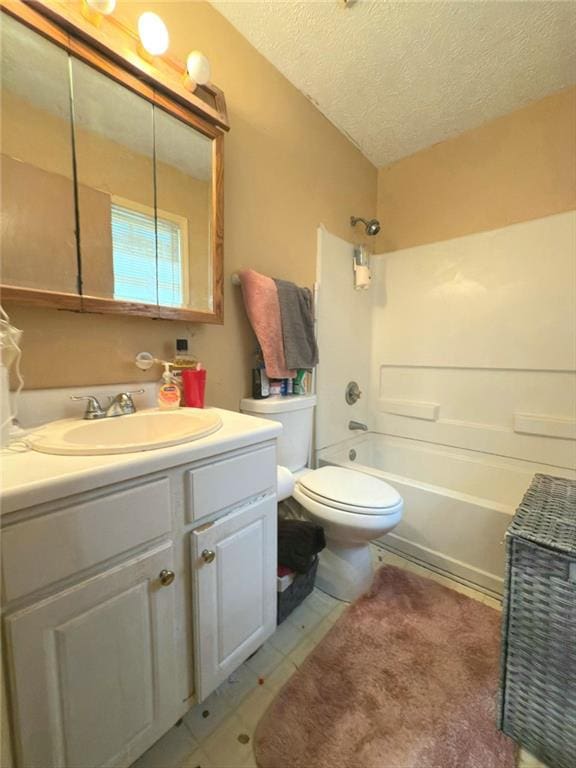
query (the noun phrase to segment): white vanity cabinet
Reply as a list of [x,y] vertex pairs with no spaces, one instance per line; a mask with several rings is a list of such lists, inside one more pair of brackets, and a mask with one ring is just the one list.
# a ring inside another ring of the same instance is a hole
[[173,724],[181,713],[181,698],[178,694],[175,550],[169,472],[102,488],[23,510],[21,515],[5,517],[2,535],[2,578],[10,699],[18,765],[24,768],[92,768],[130,764]]
[[17,753],[24,768],[89,768],[130,764],[180,716],[176,698],[175,612],[174,589],[162,585],[158,574],[174,567],[171,541],[7,617],[6,628],[14,695],[12,700],[18,737]]
[[254,443],[229,440],[224,449],[216,443],[195,461],[192,450],[152,451],[147,457],[101,458],[106,470],[94,471],[94,477],[62,479],[63,457],[23,456],[22,473],[47,472],[51,461],[56,481],[42,487],[23,484],[2,499],[2,574],[5,665],[16,768],[124,768],[130,765],[196,703],[208,695],[274,632],[276,624],[276,473],[275,434],[257,420],[231,414],[240,426],[256,422],[258,430]]

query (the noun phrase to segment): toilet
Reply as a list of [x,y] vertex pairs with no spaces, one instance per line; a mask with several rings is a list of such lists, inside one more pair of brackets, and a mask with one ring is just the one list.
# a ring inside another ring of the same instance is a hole
[[316,395],[275,396],[260,400],[249,398],[242,399],[240,409],[244,413],[281,422],[284,430],[278,438],[278,501],[292,496],[301,506],[305,517],[324,528],[327,545],[321,554],[316,582],[321,589],[340,600],[351,601],[368,589],[372,581],[373,569],[369,543],[393,529],[402,519],[403,499],[394,488],[379,478],[352,469],[329,465],[313,470],[308,467],[311,445]]

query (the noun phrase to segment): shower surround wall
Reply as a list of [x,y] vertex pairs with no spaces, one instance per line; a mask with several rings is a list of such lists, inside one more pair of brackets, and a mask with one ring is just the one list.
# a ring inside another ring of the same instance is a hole
[[[574,477],[576,458],[576,211],[372,257],[373,280],[369,292],[354,292],[352,274],[352,245],[321,230],[319,234],[319,336],[321,361],[318,372],[317,460],[359,467],[379,475],[398,488],[406,503],[404,522],[382,540],[382,544],[493,591],[501,591],[504,564],[502,538],[517,504],[535,471]],[[360,405],[347,406],[342,393],[349,378],[357,379],[368,396]],[[359,436],[346,428],[350,418],[368,421],[371,434]],[[349,464],[349,448],[356,448],[356,461]]]
[[372,407],[377,431],[551,465],[551,469],[576,467],[576,211],[486,232],[398,251],[374,259],[372,358]]

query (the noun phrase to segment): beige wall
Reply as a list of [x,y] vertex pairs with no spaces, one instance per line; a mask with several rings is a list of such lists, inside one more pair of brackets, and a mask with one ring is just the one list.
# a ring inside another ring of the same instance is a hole
[[492,229],[576,209],[576,88],[569,88],[445,142],[433,146],[379,170],[378,187],[378,213],[382,226],[377,251],[391,251]]
[[[349,218],[351,214],[370,216],[375,214],[377,171],[307,100],[206,2],[166,2],[149,4],[144,8],[161,13],[171,31],[173,52],[182,57],[192,48],[201,48],[212,61],[214,81],[226,92],[231,128],[225,142],[225,326],[194,326],[176,322],[90,315],[8,306],[15,324],[24,330],[23,371],[27,387],[34,388],[122,382],[155,378],[159,374],[140,374],[131,362],[138,351],[148,350],[157,356],[171,355],[176,336],[191,335],[191,346],[208,368],[208,401],[213,404],[236,409],[239,398],[248,391],[254,341],[246,319],[239,290],[230,285],[230,274],[243,267],[252,267],[265,273],[309,285],[314,281],[317,226],[322,223],[339,236],[350,237]],[[134,27],[143,4],[120,1],[119,10]]]

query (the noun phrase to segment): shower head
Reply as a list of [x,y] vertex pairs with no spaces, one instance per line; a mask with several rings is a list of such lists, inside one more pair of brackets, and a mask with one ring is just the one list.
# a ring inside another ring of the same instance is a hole
[[372,219],[367,221],[360,217],[351,216],[350,220],[351,226],[355,226],[358,222],[362,222],[365,226],[365,231],[368,236],[374,236],[378,234],[380,230],[380,222],[376,219]]

